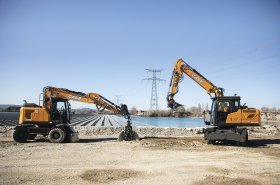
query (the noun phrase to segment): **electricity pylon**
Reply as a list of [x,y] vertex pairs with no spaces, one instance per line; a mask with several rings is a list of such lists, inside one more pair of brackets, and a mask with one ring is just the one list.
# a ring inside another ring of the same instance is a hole
[[152,82],[152,87],[150,103],[150,110],[158,110],[158,104],[157,87],[157,80],[158,82],[162,81],[166,81],[163,79],[161,79],[157,77],[157,73],[161,73],[162,70],[156,69],[147,69],[146,68],[147,72],[152,72],[152,77],[148,78],[144,78],[143,80],[153,81]]

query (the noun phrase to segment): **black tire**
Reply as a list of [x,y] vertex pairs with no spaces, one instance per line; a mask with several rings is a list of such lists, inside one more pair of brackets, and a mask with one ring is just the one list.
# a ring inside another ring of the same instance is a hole
[[242,142],[241,145],[243,147],[247,147],[247,142]]
[[211,143],[213,145],[214,144],[214,140],[208,140],[207,143],[208,144],[210,145]]
[[243,129],[240,135],[241,138],[242,136],[242,141],[243,142],[239,141],[236,142],[237,146],[241,146],[246,147],[248,142],[248,136],[247,129]]
[[59,128],[54,128],[49,132],[48,137],[49,141],[53,143],[60,143],[64,142],[66,136],[66,132],[63,129]]
[[14,141],[22,143],[26,142],[28,138],[28,131],[26,127],[20,126],[18,127],[17,127],[14,129],[13,136]]
[[38,134],[29,134],[28,136],[28,140],[34,140],[37,135]]
[[64,143],[70,143],[71,141],[71,133],[70,129],[66,129],[66,133],[65,131],[66,135],[65,138],[63,142]]
[[236,141],[236,145],[238,146],[242,146],[242,142],[238,141]]
[[248,134],[246,133],[245,137],[245,141],[240,144],[244,147],[247,147],[248,141]]

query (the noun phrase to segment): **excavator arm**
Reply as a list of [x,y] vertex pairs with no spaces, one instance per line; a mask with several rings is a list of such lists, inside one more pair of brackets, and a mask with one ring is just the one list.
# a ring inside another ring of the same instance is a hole
[[96,93],[90,93],[86,94],[81,92],[72,91],[67,89],[62,88],[50,87],[49,86],[44,88],[43,93],[44,93],[43,106],[48,110],[52,109],[51,108],[51,104],[52,98],[70,100],[81,102],[85,103],[94,104],[96,105],[98,110],[102,111],[106,109],[114,113],[124,115],[126,118],[130,118],[128,110],[126,105],[120,105],[122,106],[115,105],[115,104],[104,97]]
[[175,102],[174,98],[175,94],[177,94],[179,90],[179,84],[183,79],[183,75],[185,74],[187,75],[203,88],[210,96],[210,97],[215,96],[224,96],[224,90],[221,88],[217,87],[213,84],[207,79],[193,68],[190,66],[180,58],[181,59],[178,59],[173,69],[172,78],[171,76],[170,86],[167,97],[168,107],[175,109],[180,106],[182,105],[176,102]]

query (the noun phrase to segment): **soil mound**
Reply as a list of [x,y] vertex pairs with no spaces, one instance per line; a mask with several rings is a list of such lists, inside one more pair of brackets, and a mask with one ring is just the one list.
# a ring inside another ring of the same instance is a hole
[[133,170],[125,169],[92,169],[84,172],[81,176],[82,179],[85,180],[95,183],[109,183],[113,181],[123,180],[138,176],[142,173],[141,172]]

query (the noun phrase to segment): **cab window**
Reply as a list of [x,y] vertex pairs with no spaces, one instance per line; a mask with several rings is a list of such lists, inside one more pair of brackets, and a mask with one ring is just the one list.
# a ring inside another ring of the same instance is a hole
[[235,100],[233,104],[233,111],[231,112],[235,112],[239,109],[240,103],[238,100]]

